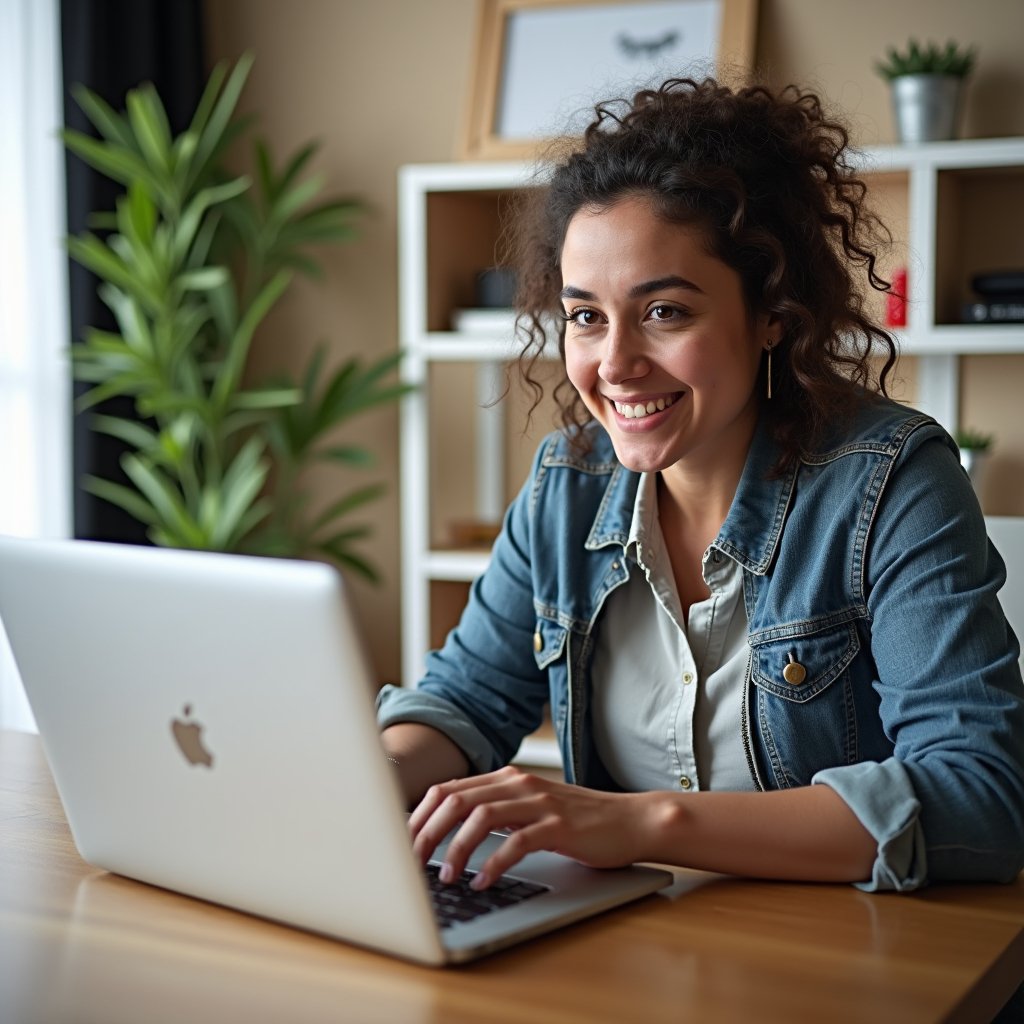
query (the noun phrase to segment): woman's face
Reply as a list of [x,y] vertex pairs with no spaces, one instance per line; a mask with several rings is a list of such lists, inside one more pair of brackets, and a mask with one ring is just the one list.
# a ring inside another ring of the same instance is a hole
[[700,470],[726,463],[742,466],[755,426],[759,401],[754,391],[763,349],[780,337],[777,322],[748,314],[738,273],[706,251],[702,233],[696,228],[669,223],[656,216],[645,198],[627,198],[604,210],[582,209],[569,223],[561,255],[563,308],[566,316],[565,351],[567,374],[594,418],[608,431],[620,462],[635,471],[663,471],[678,465]]

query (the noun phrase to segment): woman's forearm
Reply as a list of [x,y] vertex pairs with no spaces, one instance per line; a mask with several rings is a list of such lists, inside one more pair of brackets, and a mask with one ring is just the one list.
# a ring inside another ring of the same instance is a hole
[[795,789],[765,792],[648,793],[637,796],[649,803],[643,859],[682,866],[745,876],[811,881],[844,882],[869,881],[876,856],[876,842],[836,791],[823,784]]
[[469,762],[459,747],[441,732],[431,727],[417,723],[400,723],[387,727],[381,734],[385,753],[395,764],[408,805],[411,809],[422,797],[430,786],[443,781],[466,776],[470,769]]

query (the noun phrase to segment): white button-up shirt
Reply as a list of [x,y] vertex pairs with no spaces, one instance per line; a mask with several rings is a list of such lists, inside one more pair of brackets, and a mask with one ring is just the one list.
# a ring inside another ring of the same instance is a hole
[[642,474],[624,556],[632,562],[630,579],[608,596],[594,655],[592,720],[597,751],[612,777],[627,791],[662,790],[753,790],[741,734],[741,703],[748,661],[747,620],[742,597],[742,571],[737,563],[713,546],[705,552],[701,569],[711,596],[690,607],[688,623],[681,606],[658,518],[656,474]]

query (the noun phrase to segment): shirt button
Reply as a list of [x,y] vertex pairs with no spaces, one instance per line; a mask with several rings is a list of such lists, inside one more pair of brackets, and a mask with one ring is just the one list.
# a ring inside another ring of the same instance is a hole
[[683,675],[682,680],[684,684],[689,684],[693,682],[694,678],[693,674],[689,672],[685,672]]
[[692,786],[692,782],[688,776],[684,775],[680,777],[680,784],[683,790],[690,790]]

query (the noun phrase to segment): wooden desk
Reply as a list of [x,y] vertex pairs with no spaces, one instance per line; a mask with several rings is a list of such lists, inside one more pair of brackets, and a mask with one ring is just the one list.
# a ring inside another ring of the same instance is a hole
[[989,1020],[1024,977],[1024,881],[1011,886],[947,886],[912,895],[866,895],[850,887],[743,881],[683,871],[669,898],[661,895],[462,968],[440,970],[418,967],[97,871],[78,859],[37,737],[0,731],[0,1018],[11,1024],[243,1021],[248,1022],[531,1022],[672,1021],[741,1022],[802,1021],[867,1024]]

